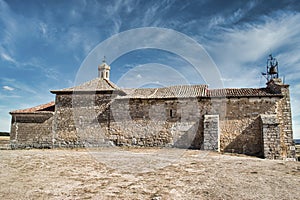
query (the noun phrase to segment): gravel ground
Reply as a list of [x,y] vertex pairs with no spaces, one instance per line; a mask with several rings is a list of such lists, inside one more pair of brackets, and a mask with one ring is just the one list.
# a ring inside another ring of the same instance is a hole
[[300,162],[265,160],[257,158],[237,155],[221,154],[210,152],[194,150],[166,149],[150,149],[105,148],[101,149],[87,149],[37,150],[0,150],[0,199],[157,199],[279,199],[300,199]]

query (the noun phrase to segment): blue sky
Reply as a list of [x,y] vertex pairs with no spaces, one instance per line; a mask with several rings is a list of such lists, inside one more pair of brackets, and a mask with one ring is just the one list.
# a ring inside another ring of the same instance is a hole
[[[294,134],[294,138],[300,138],[300,116],[299,112],[300,82],[300,2],[295,0],[275,1],[221,1],[202,0],[194,1],[179,0],[175,1],[169,0],[144,1],[122,0],[99,1],[93,0],[67,0],[63,1],[13,0],[6,1],[0,0],[0,131],[9,131],[10,125],[10,116],[8,112],[12,110],[30,107],[54,100],[54,96],[48,91],[73,86],[82,62],[99,43],[118,33],[132,29],[144,27],[156,27],[172,29],[190,37],[203,46],[217,66],[219,70],[225,87],[264,87],[266,81],[260,74],[265,68],[267,56],[271,53],[276,57],[279,62],[280,74],[290,86],[292,101]],[[149,70],[149,63],[158,63],[165,66],[171,66],[188,78],[190,84],[205,84],[201,78],[195,76],[184,67],[189,64],[172,53],[153,49],[145,49],[131,52],[122,56],[111,63],[111,80],[116,83],[131,69],[140,66],[146,66]]]

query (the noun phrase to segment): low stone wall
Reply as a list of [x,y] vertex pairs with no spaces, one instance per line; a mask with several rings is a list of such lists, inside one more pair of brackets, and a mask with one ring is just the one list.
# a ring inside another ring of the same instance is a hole
[[[197,122],[173,122],[140,120],[117,122],[113,122],[110,129],[108,133],[108,138],[112,141],[117,145],[142,146],[151,147],[155,146],[162,147],[167,147],[190,148],[194,148],[195,140],[201,140],[200,138],[199,127]],[[197,148],[201,148],[198,145]]]
[[263,153],[265,158],[272,159],[279,159],[281,155],[280,154],[280,133],[279,122],[276,115],[261,115],[260,117],[262,122],[262,126],[263,144]]
[[300,161],[300,144],[296,144],[295,147],[295,157],[297,161]]
[[277,102],[281,99],[277,97],[271,98],[266,97],[264,98],[259,98],[251,97],[249,98],[231,98],[227,99],[226,106],[226,115],[224,119],[220,119],[220,151],[224,152],[237,153],[257,156],[259,157],[263,157],[263,143],[260,116],[260,114],[276,114]]
[[196,148],[200,149],[203,143],[203,126],[202,122],[205,111],[204,107],[204,103],[199,103],[199,99],[195,98],[185,99],[134,99],[116,100],[111,104],[110,111],[111,129],[110,133],[113,138],[119,138],[118,135],[122,135],[120,141],[114,140],[117,145],[121,143],[129,145],[150,146],[168,146],[184,148]]
[[211,150],[218,151],[220,150],[219,145],[220,136],[219,121],[219,116],[217,115],[205,115],[204,120],[204,136],[203,149],[206,150]]
[[17,148],[27,148],[25,147],[34,148],[48,148],[52,146],[52,141],[53,137],[52,130],[53,116],[54,112],[36,112],[38,113],[26,114],[12,114],[12,122],[10,140],[11,145],[12,149]]

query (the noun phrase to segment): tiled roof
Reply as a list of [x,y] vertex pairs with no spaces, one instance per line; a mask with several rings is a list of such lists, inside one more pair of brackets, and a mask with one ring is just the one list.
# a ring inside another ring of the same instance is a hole
[[[213,89],[208,89],[207,85],[186,85],[172,86],[161,88],[146,88],[128,89],[124,89],[120,90],[117,86],[108,80],[98,78],[93,80],[72,88],[69,88],[50,92],[55,93],[64,92],[83,91],[102,91],[119,90],[127,94],[124,96],[118,96],[117,99],[155,99],[178,98],[188,98],[201,97],[205,98],[222,97],[282,97],[282,94],[277,94],[271,93],[268,88],[235,88]],[[51,102],[46,104],[41,105],[31,108],[21,110],[17,110],[10,112],[10,114],[21,113],[51,112],[54,112],[55,103]]]
[[120,90],[115,84],[106,79],[100,78],[96,78],[92,80],[84,83],[80,85],[74,87],[58,90],[53,90],[50,92],[55,94],[57,93],[72,92],[83,92],[102,91],[109,91]]
[[207,96],[210,97],[266,97],[279,96],[283,96],[280,94],[274,94],[269,91],[269,89],[265,88],[225,88],[223,89],[211,89],[207,91]]
[[46,104],[44,104],[30,108],[17,110],[13,111],[10,112],[10,114],[27,113],[45,112],[52,112],[54,111],[55,103],[53,100],[52,102],[50,102]]
[[266,88],[235,88],[213,89],[208,89],[207,85],[182,85],[180,86],[173,86],[162,88],[149,88],[127,89],[122,90],[128,95],[124,96],[118,97],[119,99],[138,98],[178,98],[199,97],[267,97],[282,96],[282,94],[276,94],[272,93]]
[[146,88],[130,89],[126,89],[122,90],[128,95],[124,96],[120,96],[118,97],[119,99],[138,98],[152,98],[150,99],[159,98],[180,98],[197,97],[201,97],[206,96],[207,85],[180,85],[178,86],[173,86],[161,88]]
[[121,92],[121,96],[117,99],[139,98],[174,98],[213,97],[258,97],[283,96],[280,94],[275,94],[270,92],[268,88],[235,88],[213,89],[208,89],[208,85],[184,85],[172,86],[161,88],[148,88],[126,89],[121,89],[116,85],[107,79],[99,78],[94,79],[74,87],[58,90],[53,90],[50,92],[55,94],[60,93],[84,92],[110,91],[116,91]]

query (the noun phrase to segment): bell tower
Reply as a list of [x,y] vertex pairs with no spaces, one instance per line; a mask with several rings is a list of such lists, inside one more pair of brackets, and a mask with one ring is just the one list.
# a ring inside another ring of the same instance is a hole
[[98,76],[99,78],[109,80],[110,72],[110,66],[106,63],[105,56],[104,57],[102,61],[102,64],[98,66]]
[[278,62],[276,58],[271,55],[273,54],[270,54],[267,60],[266,73],[262,73],[262,75],[266,78],[268,82],[274,79],[278,79],[279,77],[278,66]]

